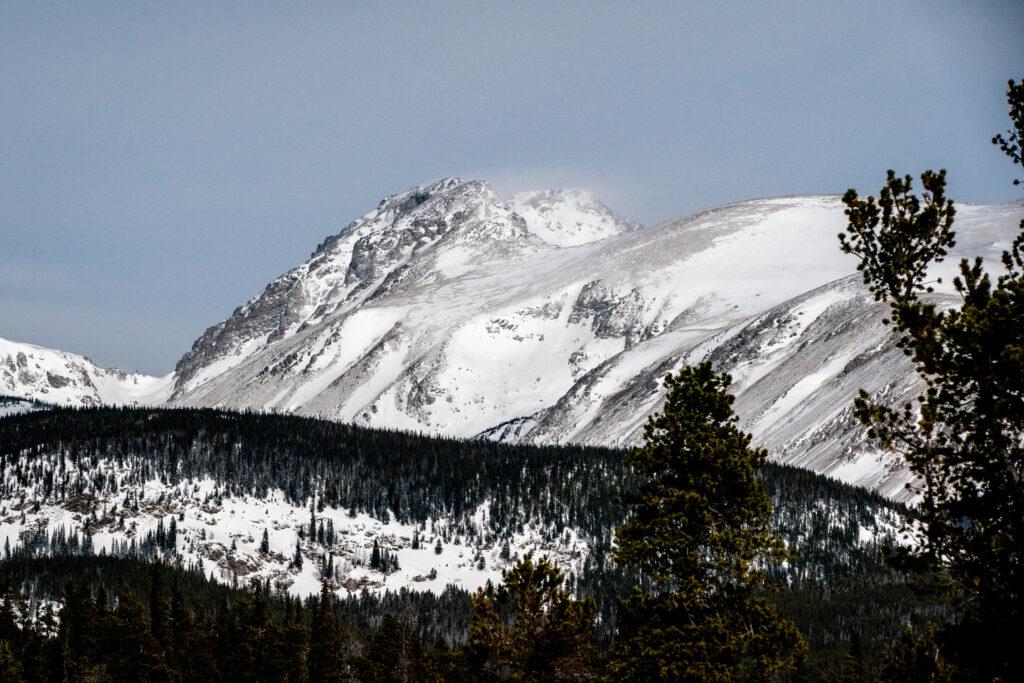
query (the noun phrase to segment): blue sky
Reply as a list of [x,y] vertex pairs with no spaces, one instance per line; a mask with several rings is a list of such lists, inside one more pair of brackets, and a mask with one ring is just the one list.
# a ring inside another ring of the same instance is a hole
[[950,169],[952,196],[962,201],[1003,202],[1021,196],[1010,184],[1012,169],[988,140],[1006,127],[1005,80],[1024,76],[1024,2],[602,3],[598,2],[434,3],[45,3],[0,1],[0,336],[87,354],[101,364],[165,373],[205,327],[225,317],[270,279],[305,259],[322,238],[374,207],[381,196],[448,175],[489,179],[501,192],[558,186],[591,189],[615,209],[645,223],[753,196],[877,190],[886,168],[915,173],[930,166]]

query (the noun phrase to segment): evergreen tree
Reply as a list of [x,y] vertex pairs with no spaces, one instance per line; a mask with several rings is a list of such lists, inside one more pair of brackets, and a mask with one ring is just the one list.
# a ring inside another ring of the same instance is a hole
[[310,641],[308,658],[310,683],[324,683],[342,680],[345,674],[345,638],[332,607],[333,595],[329,585],[325,581],[321,587],[321,593],[315,609],[310,631]]
[[382,564],[381,550],[376,539],[374,539],[372,547],[370,562],[370,569],[380,570],[383,569]]
[[166,539],[166,545],[165,549],[172,554],[177,553],[177,522],[176,518],[172,516],[170,521]]
[[168,612],[169,608],[164,591],[162,565],[160,561],[154,561],[151,566],[151,582],[149,604],[149,619],[150,629],[161,650],[166,649],[168,638]]
[[610,669],[613,676],[625,680],[688,681],[730,680],[747,677],[768,679],[777,671],[793,667],[805,647],[795,627],[779,616],[773,605],[757,593],[764,583],[762,568],[784,557],[783,544],[769,531],[770,500],[755,475],[767,454],[750,446],[750,436],[738,430],[728,389],[730,376],[716,373],[707,362],[665,377],[666,397],[662,413],[651,417],[645,428],[645,444],[627,455],[626,461],[642,480],[631,516],[617,530],[616,560],[640,570],[652,584],[649,592],[636,591],[623,606],[621,635],[611,652]]
[[23,668],[21,663],[15,655],[8,641],[0,641],[0,680],[12,683],[19,683],[24,680],[23,673]]
[[262,537],[259,550],[261,554],[265,555],[269,554],[270,550],[268,530],[265,527]]
[[63,605],[60,615],[59,636],[63,661],[61,668],[65,676],[73,680],[87,677],[94,672],[93,657],[99,644],[99,633],[100,627],[96,605],[83,582],[77,581],[71,583],[65,591]]
[[467,666],[477,679],[494,678],[513,681],[576,680],[593,675],[596,662],[594,635],[596,611],[592,600],[575,601],[563,587],[564,576],[546,556],[534,563],[530,553],[503,574],[504,584],[501,598],[494,598],[481,588],[473,597],[473,612],[465,654]]
[[[952,285],[959,299],[957,308],[944,307],[933,297],[928,268],[942,261],[955,242],[953,202],[945,196],[945,171],[922,173],[922,197],[913,194],[912,179],[890,172],[878,198],[863,199],[851,188],[844,197],[849,234],[840,234],[841,249],[860,258],[859,270],[877,300],[889,303],[900,345],[911,358],[928,389],[916,402],[895,410],[876,402],[863,390],[855,403],[855,413],[879,444],[903,454],[917,480],[911,485],[920,496],[920,524],[912,528],[919,543],[902,553],[901,565],[920,572],[937,571],[951,578],[960,619],[941,634],[943,653],[964,680],[1024,680],[1024,653],[1017,642],[1024,631],[1024,465],[1024,225],[1002,258],[1003,272],[995,279],[984,270],[981,258],[962,261]],[[1020,146],[1024,140],[1024,85],[1011,82],[1007,93],[1013,130],[992,140],[1017,164],[1022,164]]]
[[423,655],[420,640],[409,624],[390,614],[385,614],[379,627],[370,638],[365,649],[365,654],[357,662],[358,677],[363,680],[400,683],[406,681],[421,681],[426,679],[424,668]]
[[192,680],[201,675],[202,667],[196,661],[197,653],[194,640],[198,635],[194,630],[194,624],[192,616],[186,604],[179,580],[175,578],[171,594],[167,651],[169,660],[174,663],[178,672],[184,680]]
[[309,644],[309,631],[305,622],[301,617],[301,606],[296,598],[294,606],[290,599],[286,597],[287,607],[283,638],[284,642],[287,677],[288,683],[300,683],[306,680],[309,666],[307,659]]
[[111,616],[111,622],[108,634],[109,640],[105,647],[109,657],[109,673],[114,680],[135,681],[149,681],[166,680],[168,675],[158,643],[151,633],[146,615],[146,608],[130,588],[123,586],[117,593],[117,606]]
[[950,683],[953,679],[951,669],[941,656],[937,639],[937,630],[933,624],[928,624],[919,635],[906,630],[888,651],[881,678],[886,683],[901,683],[905,681],[916,681],[932,683]]
[[844,656],[842,679],[843,683],[869,683],[869,679],[865,665],[862,643],[859,634],[855,633],[851,636],[850,648]]

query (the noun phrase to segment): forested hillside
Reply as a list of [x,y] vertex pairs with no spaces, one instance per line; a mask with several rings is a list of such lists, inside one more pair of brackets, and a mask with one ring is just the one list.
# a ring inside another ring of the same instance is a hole
[[[427,644],[457,645],[467,636],[471,590],[500,582],[500,573],[526,552],[551,555],[567,574],[567,587],[579,597],[594,597],[598,612],[598,643],[605,647],[614,635],[619,599],[642,579],[617,567],[610,559],[613,530],[623,519],[634,481],[618,450],[577,447],[538,447],[436,438],[290,416],[189,409],[57,408],[0,418],[0,529],[6,536],[1,575],[10,590],[36,603],[61,599],[68,580],[85,578],[91,594],[110,602],[124,580],[142,595],[149,589],[146,566],[158,557],[195,586],[186,592],[191,605],[219,613],[228,594],[215,585],[246,587],[255,581],[273,605],[319,593],[321,579],[337,590],[336,611],[355,641],[368,636],[388,612],[399,617]],[[895,542],[905,509],[874,494],[795,468],[766,464],[760,474],[774,504],[773,527],[790,549],[790,560],[772,571],[772,599],[796,622],[813,648],[815,665],[836,661],[854,640],[872,661],[905,624],[926,613],[935,615],[882,560],[883,549]]]

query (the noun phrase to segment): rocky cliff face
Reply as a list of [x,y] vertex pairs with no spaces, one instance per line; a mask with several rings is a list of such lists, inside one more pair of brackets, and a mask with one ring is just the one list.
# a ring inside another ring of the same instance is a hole
[[305,263],[271,282],[262,293],[239,308],[228,319],[208,329],[176,366],[175,396],[183,396],[212,377],[235,366],[265,346],[282,341],[327,318],[354,309],[437,276],[436,256],[446,254],[445,266],[457,269],[468,261],[502,258],[542,244],[527,231],[526,224],[483,182],[463,182],[452,178],[385,198],[376,209],[324,241]]

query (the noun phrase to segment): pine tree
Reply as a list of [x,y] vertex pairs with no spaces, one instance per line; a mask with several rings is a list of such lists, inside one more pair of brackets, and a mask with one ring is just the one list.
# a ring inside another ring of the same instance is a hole
[[[929,267],[942,261],[955,242],[953,202],[945,196],[945,171],[922,173],[922,197],[915,196],[911,177],[890,172],[878,198],[863,199],[851,188],[843,198],[848,218],[848,234],[840,234],[841,249],[860,258],[859,269],[877,301],[888,301],[901,348],[909,355],[927,386],[924,396],[895,410],[876,402],[863,390],[855,403],[855,413],[878,443],[903,455],[917,479],[910,485],[921,498],[915,548],[901,551],[900,565],[918,572],[936,571],[950,578],[960,619],[943,629],[943,655],[957,667],[957,675],[965,680],[1024,680],[1024,653],[1016,642],[1024,631],[1024,555],[1020,551],[1024,534],[1024,224],[1002,259],[1003,273],[994,279],[983,267],[981,258],[962,261],[952,285],[958,299],[956,307],[939,306],[929,279]],[[1010,82],[1007,95],[1013,129],[993,140],[1018,165],[1022,164],[1020,144],[1024,143],[1024,85]]]
[[370,561],[370,568],[376,570],[382,570],[382,564],[381,551],[376,539],[374,539],[372,549]]
[[345,639],[332,606],[333,596],[329,585],[323,581],[319,599],[316,605],[310,631],[310,642],[308,659],[310,683],[324,683],[343,680],[345,672]]
[[716,373],[707,362],[665,377],[666,395],[663,413],[652,416],[645,427],[645,443],[625,458],[641,481],[630,518],[617,529],[616,561],[639,569],[651,582],[651,592],[636,591],[622,607],[620,636],[611,653],[610,666],[613,677],[625,680],[666,681],[730,680],[744,677],[769,678],[777,671],[793,667],[805,647],[795,627],[778,615],[773,605],[757,593],[765,581],[759,568],[784,558],[783,544],[769,531],[770,502],[755,473],[765,460],[765,451],[750,448],[750,436],[738,430],[728,389],[730,376]]
[[370,681],[404,681],[423,680],[422,671],[422,652],[420,640],[409,624],[390,614],[385,614],[380,627],[369,638],[364,655],[358,662],[359,679]]
[[183,674],[182,678],[187,680],[197,673],[193,660],[195,653],[191,642],[194,637],[192,616],[185,603],[185,599],[179,582],[176,577],[171,592],[168,645],[167,650],[169,660],[174,662],[178,671]]
[[169,525],[166,541],[166,550],[172,554],[177,552],[177,519],[172,515]]
[[[515,681],[570,680],[582,679],[593,675],[596,656],[594,641],[596,610],[593,600],[575,601],[563,587],[564,576],[546,556],[534,563],[531,553],[527,555],[504,574],[503,600],[497,600],[482,589],[473,596],[473,612],[468,641],[463,652],[467,666],[477,679],[497,678]],[[507,616],[501,616],[501,611],[507,611]]]
[[286,597],[287,614],[284,629],[285,657],[289,683],[300,683],[306,679],[309,665],[307,659],[309,648],[309,631],[305,622],[301,617],[301,605],[297,597],[294,603]]
[[14,683],[18,683],[24,680],[23,675],[24,671],[20,661],[16,657],[8,641],[0,640],[0,680]]
[[268,555],[270,551],[269,536],[268,531],[265,527],[262,537],[260,545],[259,552],[264,555]]
[[292,562],[292,566],[296,569],[301,571],[303,567],[303,558],[300,541],[297,540]]
[[149,601],[149,617],[150,629],[161,650],[166,649],[168,638],[168,612],[169,608],[164,592],[162,564],[158,561],[152,562],[150,575],[151,583]]
[[937,635],[937,629],[933,624],[929,624],[918,634],[908,631],[904,632],[888,651],[880,679],[886,683],[901,683],[905,681],[919,681],[933,683],[950,683],[953,679],[952,671],[941,655]]
[[117,593],[117,606],[111,616],[110,640],[105,646],[109,655],[109,674],[116,680],[163,680],[167,678],[167,672],[160,650],[159,644],[151,633],[146,615],[146,608],[130,588],[123,586]]
[[64,675],[71,679],[87,677],[92,670],[92,659],[99,645],[98,616],[96,606],[83,582],[75,581],[66,588],[61,612],[58,637],[61,642]]
[[854,633],[851,638],[850,646],[843,659],[842,672],[842,679],[843,683],[868,683],[869,679],[866,670],[862,642],[859,634]]

